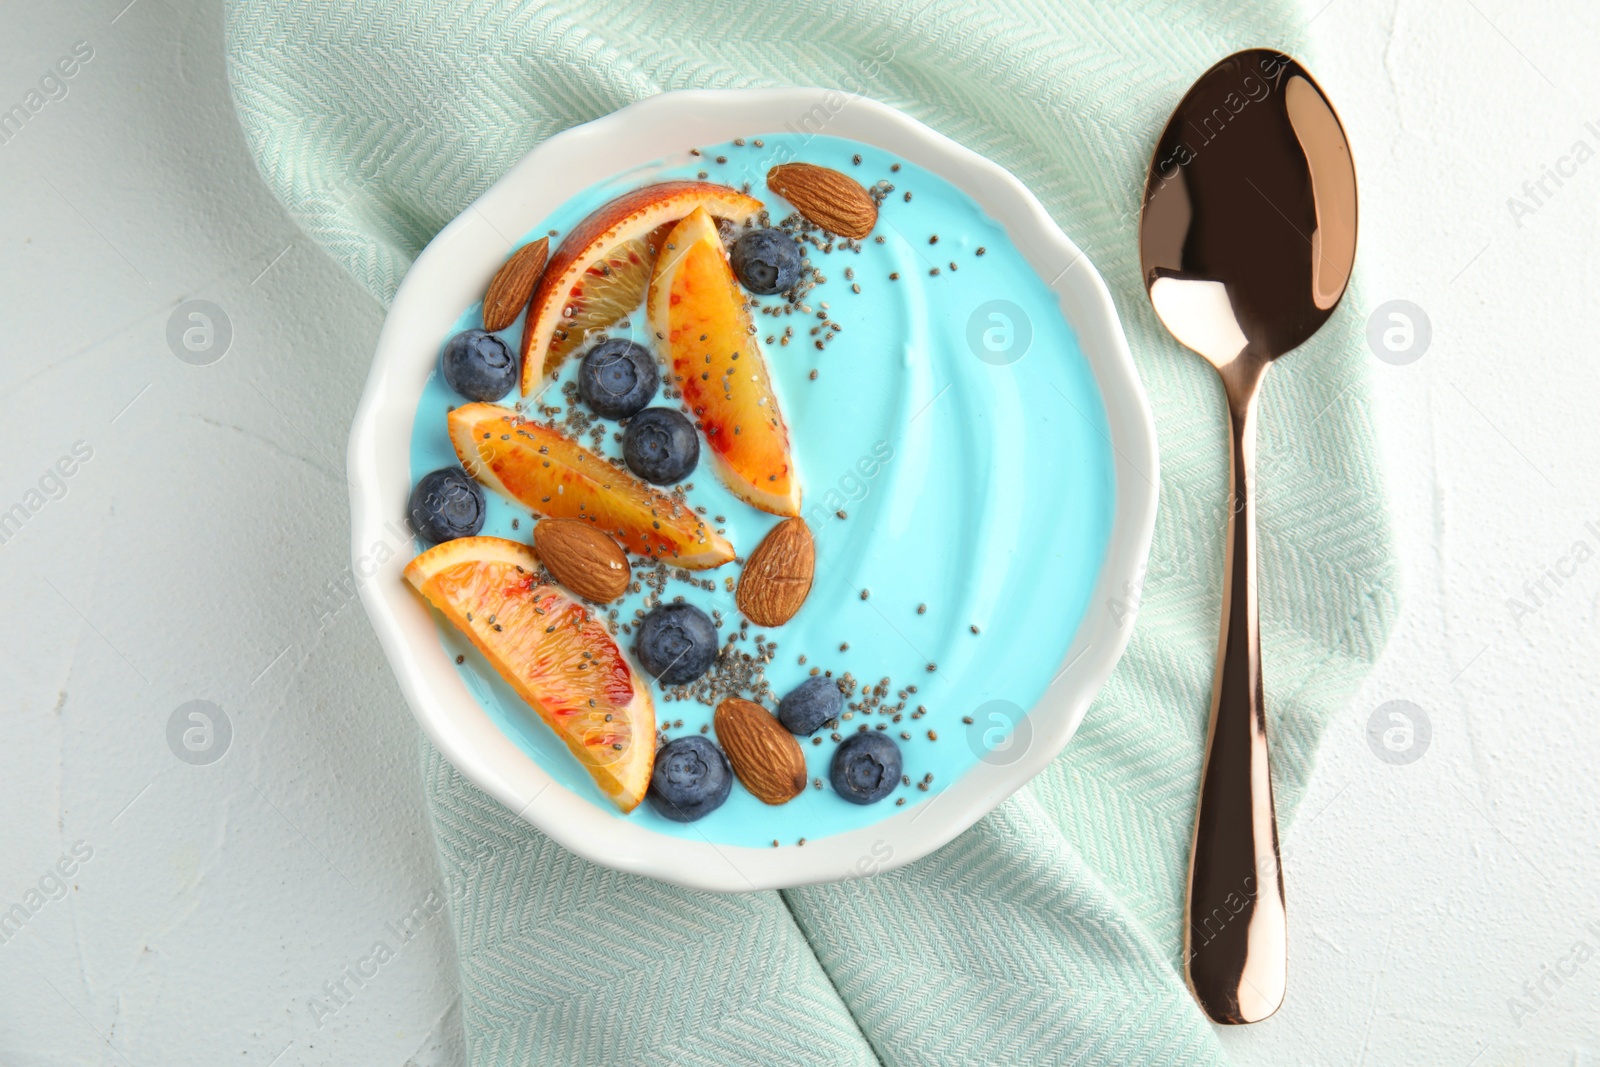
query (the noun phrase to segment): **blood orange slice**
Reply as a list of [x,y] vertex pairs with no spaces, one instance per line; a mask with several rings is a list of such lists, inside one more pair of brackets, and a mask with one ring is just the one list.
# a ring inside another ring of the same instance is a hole
[[530,547],[496,537],[470,537],[445,542],[416,557],[405,569],[405,578],[435,608],[468,637],[498,673],[539,715],[622,811],[631,811],[645,795],[653,766],[655,739],[654,707],[646,686],[603,626],[584,607],[553,586],[537,584],[538,561]]
[[523,420],[512,411],[492,404],[474,403],[455,408],[448,417],[450,437],[463,467],[483,484],[543,516],[586,520],[616,539],[627,551],[662,559],[686,569],[710,569],[733,560],[734,547],[681,500],[661,492],[549,426]]
[[590,331],[612,325],[640,305],[654,257],[650,234],[701,207],[716,216],[742,224],[762,208],[761,202],[730,187],[697,181],[670,181],[642,187],[619,196],[591,213],[566,236],[551,258],[534,293],[522,342],[522,395],[528,395],[543,380],[548,380]]
[[656,257],[675,221],[668,221],[644,236],[621,242],[606,251],[578,277],[571,289],[545,353],[542,372],[546,381],[554,376],[569,355],[578,349],[590,334],[613,326],[641,307]]
[[682,395],[704,434],[715,468],[729,489],[752,506],[774,514],[793,517],[800,514],[801,489],[791,454],[788,434],[742,292],[733,274],[714,221],[705,210],[696,210],[673,229],[655,266],[647,301],[651,328],[663,341]]

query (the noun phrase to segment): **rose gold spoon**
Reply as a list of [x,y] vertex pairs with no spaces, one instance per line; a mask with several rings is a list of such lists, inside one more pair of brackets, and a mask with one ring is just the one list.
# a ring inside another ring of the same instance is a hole
[[1322,91],[1297,61],[1274,50],[1254,49],[1232,55],[1207,71],[1181,101],[1157,144],[1147,182],[1139,235],[1144,283],[1158,317],[1177,339],[1214,365],[1223,381],[1231,422],[1231,504],[1227,530],[1219,650],[1189,869],[1185,921],[1185,970],[1189,988],[1210,1018],[1218,1023],[1251,1023],[1268,1017],[1281,1005],[1286,985],[1286,916],[1268,752],[1258,632],[1253,495],[1256,395],[1270,363],[1303,343],[1325,323],[1345,291],[1356,248],[1357,198],[1353,161],[1342,126]]

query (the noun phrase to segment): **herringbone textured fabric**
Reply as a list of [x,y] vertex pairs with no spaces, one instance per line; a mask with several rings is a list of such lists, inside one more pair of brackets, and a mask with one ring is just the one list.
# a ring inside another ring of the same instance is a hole
[[[1221,1060],[1213,1034],[1183,992],[1177,969],[1183,875],[1205,725],[1220,597],[1220,521],[1227,477],[1222,399],[1212,372],[1163,334],[1139,288],[1134,230],[1144,167],[1165,116],[1194,76],[1236,47],[1270,44],[1306,52],[1289,0],[1219,4],[1191,0],[807,0],[651,0],[530,3],[406,0],[358,8],[295,0],[230,4],[227,55],[241,124],[264,175],[305,229],[385,303],[427,239],[544,136],[663,89],[821,83],[861,92],[902,108],[1011,169],[1038,195],[1109,280],[1156,413],[1162,448],[1161,513],[1131,648],[1065,755],[1027,789],[937,855],[885,876],[781,894],[715,898],[601,870],[570,856],[482,795],[427,749],[429,796],[457,934],[468,1046],[473,1064],[1024,1064],[1197,1064]],[[1280,810],[1287,820],[1308,778],[1320,732],[1379,652],[1395,614],[1395,571],[1372,445],[1357,293],[1316,340],[1272,372],[1263,405],[1259,491],[1263,628]]]

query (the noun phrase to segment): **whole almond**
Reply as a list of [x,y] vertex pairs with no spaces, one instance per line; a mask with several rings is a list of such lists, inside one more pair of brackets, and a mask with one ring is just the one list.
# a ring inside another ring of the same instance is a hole
[[630,584],[631,572],[626,555],[611,537],[586,522],[576,519],[541,519],[533,529],[533,545],[540,560],[558,582],[585,599],[599,603],[605,603],[620,597]]
[[484,328],[491,332],[503,330],[513,324],[529,302],[546,265],[549,243],[548,237],[542,237],[538,240],[523,246],[504,263],[491,281],[483,301],[483,316]]
[[761,626],[772,627],[781,626],[796,614],[804,602],[812,585],[815,563],[815,551],[812,535],[802,518],[785,519],[771,530],[746,560],[737,586],[736,603],[740,611],[751,621]]
[[794,735],[787,730],[761,705],[739,698],[727,698],[718,707],[713,718],[716,734],[738,779],[750,793],[768,805],[780,805],[792,799],[804,790],[807,780],[807,772],[803,753]]
[[856,181],[836,170],[805,163],[791,163],[774,166],[767,174],[767,186],[791,203],[807,220],[833,233],[846,237],[859,239],[870,235],[877,218],[877,206],[865,189]]

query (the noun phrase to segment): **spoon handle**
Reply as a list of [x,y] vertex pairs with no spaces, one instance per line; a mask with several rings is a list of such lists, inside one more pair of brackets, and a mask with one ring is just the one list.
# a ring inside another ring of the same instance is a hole
[[1185,968],[1188,985],[1205,1012],[1215,1023],[1253,1023],[1271,1015],[1282,1003],[1286,981],[1287,930],[1276,821],[1269,762],[1258,631],[1253,489],[1257,374],[1248,382],[1229,381],[1225,372],[1231,419],[1231,505],[1227,530],[1219,649],[1188,877],[1185,923]]

